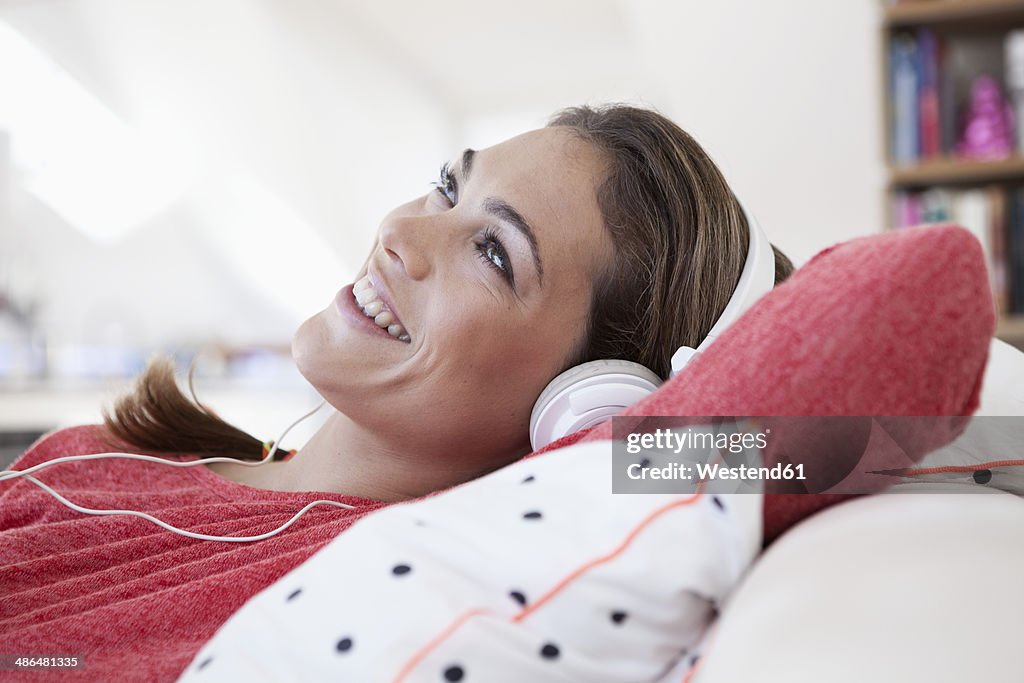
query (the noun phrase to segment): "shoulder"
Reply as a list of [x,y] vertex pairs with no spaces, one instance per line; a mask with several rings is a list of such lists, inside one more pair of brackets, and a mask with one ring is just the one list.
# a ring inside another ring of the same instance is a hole
[[58,429],[48,432],[35,441],[27,450],[13,462],[10,469],[23,469],[45,461],[64,456],[109,452],[117,449],[115,445],[108,441],[108,434],[103,424],[87,424]]

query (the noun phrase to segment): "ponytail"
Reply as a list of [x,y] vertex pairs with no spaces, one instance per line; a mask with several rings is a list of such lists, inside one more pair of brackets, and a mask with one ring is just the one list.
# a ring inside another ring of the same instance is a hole
[[[194,361],[189,371],[189,388],[192,398],[186,397],[176,383],[174,361],[166,356],[155,356],[137,380],[134,388],[115,402],[112,415],[105,407],[102,412],[104,424],[109,434],[128,445],[155,452],[192,454],[202,458],[224,456],[247,460],[261,460],[264,456],[263,443],[258,439],[226,422],[197,400],[193,386]],[[279,448],[274,460],[287,456],[287,451]]]

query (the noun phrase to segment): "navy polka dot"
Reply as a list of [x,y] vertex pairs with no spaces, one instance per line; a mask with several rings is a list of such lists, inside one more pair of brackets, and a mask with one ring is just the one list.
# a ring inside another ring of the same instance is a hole
[[213,656],[208,657],[198,664],[197,670],[201,670],[208,666],[213,660]]
[[346,637],[341,639],[337,642],[336,647],[337,651],[342,653],[347,652],[352,649],[353,643],[352,638]]
[[521,592],[517,590],[513,590],[509,592],[509,596],[519,604],[525,606],[527,602],[526,596]]
[[976,483],[984,485],[990,482],[992,478],[992,474],[991,470],[987,469],[976,470],[973,474],[973,478]]
[[648,458],[644,458],[640,461],[639,466],[642,468],[648,468],[651,463],[650,459]]
[[543,658],[552,660],[558,658],[560,652],[558,647],[551,643],[547,643],[541,648],[540,653]]
[[396,576],[402,576],[407,574],[411,572],[412,568],[408,565],[404,564],[397,564],[392,569],[392,573]]
[[302,589],[298,588],[292,592],[287,596],[286,601],[292,601],[302,593]]
[[521,483],[528,483],[534,481],[535,479],[534,475],[529,475],[523,479]]
[[713,496],[712,501],[719,509],[724,511],[725,507],[721,500],[718,496]]
[[453,665],[444,670],[443,674],[445,681],[453,682],[462,681],[464,677],[464,671],[461,666]]
[[628,616],[626,612],[622,611],[613,611],[610,616],[613,623],[617,625],[621,625],[625,621]]
[[523,517],[525,519],[533,520],[542,518],[542,513],[538,511],[531,511],[524,514]]
[[426,526],[426,522],[425,521],[421,519],[417,519],[416,521],[415,519],[415,525],[418,526],[422,527]]
[[692,667],[696,665],[700,658],[700,657],[701,656],[696,654],[691,657],[690,662],[690,667]]

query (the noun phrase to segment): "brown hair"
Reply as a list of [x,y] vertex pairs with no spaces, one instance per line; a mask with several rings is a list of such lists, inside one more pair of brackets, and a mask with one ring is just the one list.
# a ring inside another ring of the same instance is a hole
[[[742,270],[748,243],[748,229],[743,212],[715,163],[687,133],[663,116],[651,110],[622,105],[572,107],[556,114],[548,125],[567,128],[606,154],[609,170],[598,189],[598,203],[615,248],[616,258],[595,284],[588,335],[570,364],[605,358],[619,358],[641,363],[663,377],[668,375],[671,357],[678,345],[698,346],[726,305]],[[173,361],[160,356],[149,363],[133,391],[117,400],[112,415],[104,411],[103,420],[111,435],[131,445],[158,452],[192,453],[201,457],[224,455],[254,460],[263,457],[262,442],[225,422],[193,396],[190,401],[176,385]],[[792,272],[792,263],[774,247],[777,284]],[[191,390],[194,364],[188,375]]]
[[[617,256],[595,287],[586,344],[569,365],[604,358],[619,358],[641,363],[663,378],[669,376],[671,356],[680,345],[696,347],[709,331],[729,301],[743,267],[749,241],[748,227],[743,211],[716,165],[698,143],[677,125],[655,111],[624,105],[608,105],[601,107],[576,106],[557,113],[548,124],[569,129],[607,155],[609,172],[598,188],[597,199]],[[774,247],[776,285],[794,270],[788,258]]]
[[[137,381],[133,390],[121,396],[116,402],[112,415],[105,407],[102,412],[104,424],[111,435],[126,444],[157,452],[193,454],[203,457],[222,456],[258,460],[264,456],[262,441],[223,420],[210,409],[199,402],[194,390],[193,377],[196,366],[194,361],[188,372],[188,378],[191,400],[183,394],[176,382],[174,361],[168,356],[159,355],[151,359]],[[281,447],[275,454],[275,460],[282,458],[288,452]]]

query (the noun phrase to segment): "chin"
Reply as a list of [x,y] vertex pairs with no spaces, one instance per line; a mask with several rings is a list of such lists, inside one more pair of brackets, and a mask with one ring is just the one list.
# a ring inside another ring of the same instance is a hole
[[357,397],[366,396],[363,385],[370,380],[363,363],[357,363],[351,353],[345,350],[345,344],[334,336],[332,329],[325,317],[330,312],[322,311],[303,322],[294,333],[291,343],[291,355],[297,369],[304,379],[324,398],[339,411],[347,412],[360,406],[347,405]]
[[324,357],[327,350],[324,346],[329,343],[325,330],[319,320],[321,312],[304,321],[296,330],[291,340],[291,355],[296,366],[301,375],[315,387],[319,389],[314,379],[318,375],[317,360]]

